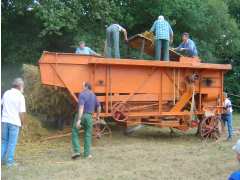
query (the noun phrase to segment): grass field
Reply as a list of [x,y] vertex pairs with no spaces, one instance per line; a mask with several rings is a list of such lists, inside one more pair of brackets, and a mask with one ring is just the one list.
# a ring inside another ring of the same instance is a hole
[[[55,180],[75,179],[86,180],[139,180],[157,179],[197,180],[222,180],[226,179],[231,172],[239,168],[239,164],[235,161],[235,153],[231,150],[232,146],[238,138],[236,134],[232,142],[225,141],[225,136],[216,142],[202,142],[199,138],[194,135],[194,131],[185,134],[177,131],[174,135],[170,135],[168,130],[149,127],[144,128],[130,136],[125,136],[120,128],[114,126],[112,137],[105,137],[99,140],[95,141],[92,149],[93,159],[82,159],[71,161],[71,150],[70,137],[63,138],[40,143],[38,142],[23,144],[19,144],[17,148],[16,161],[20,164],[16,167],[10,168],[2,167],[2,180],[22,180],[44,180],[48,179]],[[234,115],[234,127],[240,127],[240,115]]]

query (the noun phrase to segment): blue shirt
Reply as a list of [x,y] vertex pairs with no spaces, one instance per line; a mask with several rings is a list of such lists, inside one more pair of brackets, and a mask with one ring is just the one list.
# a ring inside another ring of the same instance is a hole
[[87,113],[92,113],[94,112],[96,108],[100,106],[100,104],[96,97],[96,95],[91,91],[89,90],[86,90],[82,91],[79,95],[79,106],[84,106],[84,111],[82,112]]
[[187,42],[184,43],[183,41],[177,48],[178,51],[180,48],[187,48],[186,53],[190,56],[197,56],[198,54],[196,46],[194,42],[190,39],[188,39]]
[[170,39],[170,34],[172,37],[173,33],[173,32],[171,27],[169,23],[165,20],[156,20],[152,26],[150,30],[150,31],[155,33],[155,39],[164,39],[169,41]]
[[229,180],[240,180],[240,171],[236,171],[232,173],[228,179]]
[[78,47],[78,49],[77,47],[75,52],[76,54],[91,55],[96,55],[96,52],[91,49],[92,48],[86,47],[82,48]]

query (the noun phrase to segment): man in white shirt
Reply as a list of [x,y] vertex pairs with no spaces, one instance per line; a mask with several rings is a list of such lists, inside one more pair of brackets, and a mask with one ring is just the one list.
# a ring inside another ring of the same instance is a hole
[[228,136],[227,140],[231,140],[232,138],[232,113],[233,111],[231,102],[227,95],[227,93],[224,93],[224,105],[223,103],[224,111],[223,118],[222,118],[224,125],[224,127],[227,122],[228,132]]
[[9,167],[15,164],[14,159],[15,150],[18,139],[19,131],[20,128],[23,123],[23,118],[25,111],[26,113],[25,99],[23,95],[24,83],[22,79],[20,78],[15,78],[12,84],[12,89],[6,91],[3,96],[2,99],[2,122],[1,120],[2,132],[1,153],[1,159],[2,163],[7,165]]
[[112,24],[106,29],[107,41],[107,45],[106,56],[108,57],[112,57],[112,48],[114,51],[114,58],[120,58],[119,43],[119,32],[123,32],[124,34],[125,42],[127,42],[128,41],[127,32],[123,27],[118,24]]

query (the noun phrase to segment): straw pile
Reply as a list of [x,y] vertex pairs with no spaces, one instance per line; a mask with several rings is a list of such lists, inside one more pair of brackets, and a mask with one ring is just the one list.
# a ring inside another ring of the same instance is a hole
[[51,132],[45,128],[43,128],[41,122],[35,117],[31,115],[27,114],[24,120],[24,123],[21,129],[20,138],[20,143],[34,142],[38,141],[42,138],[49,136],[50,133],[51,135]]
[[27,111],[34,115],[35,115],[45,122],[53,122],[65,120],[70,120],[74,112],[74,106],[73,101],[68,93],[65,89],[56,87],[48,86],[41,85],[40,74],[39,70],[37,66],[29,65],[23,65],[23,77],[25,82],[25,86],[24,93],[26,100]]

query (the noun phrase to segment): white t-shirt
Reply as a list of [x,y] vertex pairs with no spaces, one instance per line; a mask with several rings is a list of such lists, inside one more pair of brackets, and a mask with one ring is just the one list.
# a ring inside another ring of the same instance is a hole
[[123,31],[125,29],[123,27],[118,24],[113,24],[113,26],[117,26],[119,30],[119,31]]
[[227,97],[224,102],[224,106],[229,114],[229,112],[232,113],[233,111],[231,102]]
[[3,105],[2,114],[2,122],[4,122],[12,124],[17,126],[21,126],[20,113],[25,112],[26,112],[25,99],[23,95],[18,89],[13,88],[11,89],[6,91],[3,96],[2,99],[2,107]]

